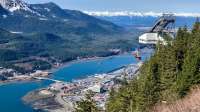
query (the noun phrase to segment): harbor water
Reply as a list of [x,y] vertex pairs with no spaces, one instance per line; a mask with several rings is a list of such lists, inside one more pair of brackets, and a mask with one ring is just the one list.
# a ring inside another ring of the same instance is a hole
[[[69,82],[77,79],[84,78],[88,76],[96,74],[109,72],[116,69],[129,64],[136,63],[137,63],[137,60],[129,53],[130,54],[125,54],[116,56],[108,57],[100,59],[92,60],[81,61],[67,65],[55,71],[51,77],[52,78],[58,80],[66,81]],[[34,81],[32,82],[19,82],[1,85],[0,86],[0,112],[34,112],[34,111],[30,106],[23,103],[22,98],[24,95],[33,90],[45,87],[52,83],[51,81]],[[142,55],[142,59],[144,60],[148,59],[151,54],[152,53],[145,53]]]

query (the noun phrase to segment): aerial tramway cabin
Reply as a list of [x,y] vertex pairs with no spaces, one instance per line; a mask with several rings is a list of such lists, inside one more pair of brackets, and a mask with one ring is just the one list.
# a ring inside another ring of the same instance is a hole
[[173,14],[163,14],[163,16],[162,16],[157,20],[155,24],[150,30],[150,31],[145,33],[139,37],[139,42],[140,44],[151,45],[155,45],[159,43],[164,45],[167,44],[164,38],[164,34],[165,35],[173,36],[173,34],[175,31],[175,18]]
[[[165,39],[164,40],[164,35],[168,35],[170,37],[174,38],[175,28],[175,18],[173,14],[163,14],[156,22],[154,26],[147,32],[143,34],[139,37],[139,44],[145,46],[156,46],[158,44],[167,45],[167,43]],[[140,47],[136,49],[133,53],[134,57],[139,61],[141,61],[142,57],[140,51]]]

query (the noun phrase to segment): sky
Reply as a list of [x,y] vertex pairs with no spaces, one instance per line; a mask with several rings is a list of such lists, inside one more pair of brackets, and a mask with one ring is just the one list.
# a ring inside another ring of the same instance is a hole
[[53,2],[57,4],[63,8],[67,9],[71,9],[85,11],[130,11],[147,12],[151,11],[156,12],[175,12],[200,13],[200,0],[25,0],[26,2],[31,3],[38,3]]

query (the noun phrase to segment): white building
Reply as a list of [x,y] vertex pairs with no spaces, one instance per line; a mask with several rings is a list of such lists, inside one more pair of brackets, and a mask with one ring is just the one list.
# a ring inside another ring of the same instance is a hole
[[146,33],[144,34],[139,37],[139,43],[144,44],[154,44],[154,45],[158,43],[159,42],[160,42],[165,45],[166,43],[164,39],[163,40],[163,36],[162,38],[158,33]]
[[96,85],[90,87],[85,90],[88,91],[90,90],[96,93],[100,93],[101,87],[101,85],[100,84],[96,84]]

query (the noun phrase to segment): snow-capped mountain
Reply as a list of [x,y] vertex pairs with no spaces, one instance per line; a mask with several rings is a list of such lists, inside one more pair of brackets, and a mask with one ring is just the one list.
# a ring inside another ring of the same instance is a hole
[[85,11],[83,12],[89,15],[96,16],[157,16],[155,17],[160,16],[163,14],[161,13],[147,12],[148,13],[134,12],[124,11],[116,12],[102,11]]
[[0,0],[0,4],[3,8],[9,10],[7,11],[13,12],[17,10],[22,10],[29,11],[33,12],[29,6],[28,4],[23,1],[19,0]]
[[103,20],[101,20],[83,13],[79,11],[63,9],[54,3],[53,2],[40,4],[28,4],[24,2],[21,0],[0,0],[0,28],[2,28],[6,30],[15,32],[32,33],[51,33],[61,35],[66,35],[73,34],[80,35],[84,33],[88,33],[89,34],[93,33],[95,34],[100,33],[98,34],[105,33],[112,33],[117,32],[122,29],[122,28],[110,22]]
[[[103,11],[85,11],[83,12],[89,15],[96,16],[110,16],[108,17],[115,16],[137,16],[141,17],[145,16],[158,17],[163,15],[165,13],[152,12],[140,12],[124,11],[115,12]],[[200,13],[176,13],[166,12],[166,13],[170,13],[176,15],[174,16],[189,17],[200,17]]]
[[[150,12],[134,12],[126,11],[116,12],[102,11],[104,12],[98,11],[84,11],[85,13],[89,15],[94,16],[103,20],[106,20],[114,23],[120,26],[126,27],[143,28],[141,29],[148,27],[152,27],[157,19],[158,19],[158,17],[162,16],[164,13]],[[174,15],[176,18],[176,24],[175,22],[176,27],[181,27],[185,26],[192,27],[193,23],[195,22],[197,17],[200,17],[200,13],[165,13],[165,14],[174,14]]]

